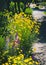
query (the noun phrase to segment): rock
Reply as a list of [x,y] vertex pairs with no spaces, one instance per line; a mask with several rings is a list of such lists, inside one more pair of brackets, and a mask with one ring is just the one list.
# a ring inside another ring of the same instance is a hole
[[34,10],[33,11],[32,15],[33,19],[37,19],[39,22],[46,21],[46,16],[43,12],[45,11]]

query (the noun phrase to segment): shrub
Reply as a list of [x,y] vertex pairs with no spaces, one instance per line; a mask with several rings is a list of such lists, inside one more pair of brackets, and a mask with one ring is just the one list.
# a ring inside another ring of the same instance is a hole
[[32,9],[30,8],[26,8],[25,11],[25,13],[31,15],[32,13]]
[[[22,49],[24,54],[27,55],[28,55],[29,48],[31,50],[32,43],[36,38],[37,40],[37,36],[39,33],[39,28],[40,28],[38,23],[35,21],[30,20],[30,19],[27,15],[22,12],[18,14],[16,14],[11,18],[11,22],[9,19],[9,23],[7,29],[10,33],[12,36],[12,37],[16,37],[15,36],[17,32],[18,39],[20,40],[20,44],[19,45],[21,49]],[[14,47],[16,45],[15,43]]]

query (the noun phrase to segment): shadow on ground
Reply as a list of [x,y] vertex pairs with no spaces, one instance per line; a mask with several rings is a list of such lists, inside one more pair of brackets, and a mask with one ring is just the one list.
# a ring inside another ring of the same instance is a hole
[[35,12],[35,10],[38,11],[36,10],[41,11],[46,11],[46,9],[42,9],[32,8]]
[[46,15],[41,23],[40,31],[39,38],[40,38],[39,42],[44,43],[46,43]]

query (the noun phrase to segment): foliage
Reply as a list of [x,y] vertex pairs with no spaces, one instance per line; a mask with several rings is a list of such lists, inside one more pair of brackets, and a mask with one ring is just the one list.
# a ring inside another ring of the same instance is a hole
[[4,51],[5,45],[6,44],[5,39],[4,37],[0,36],[0,64],[2,61],[2,55]]
[[42,6],[46,6],[46,2],[42,2],[41,4]]
[[15,8],[15,3],[11,1],[10,4],[9,8],[10,10],[10,11],[14,12]]
[[22,2],[20,2],[20,11],[23,12],[24,8],[24,3]]
[[8,12],[6,17],[5,13],[7,12],[0,12],[0,35],[5,36],[7,35],[7,30],[6,28],[8,24],[7,16],[8,18]]
[[31,15],[32,13],[32,9],[30,8],[26,8],[25,11],[25,13]]
[[4,64],[7,60],[8,56],[8,49],[6,52],[5,49],[4,49],[0,51],[0,65],[2,65],[3,62]]
[[2,65],[39,65],[39,62],[33,60],[31,56],[28,58],[24,58],[24,56],[25,55],[21,54],[17,56],[9,56],[8,58],[8,62],[2,63]]
[[6,27],[8,23],[7,18],[7,16],[5,16],[5,12],[0,12],[0,65],[1,65],[3,59],[3,55],[6,43],[5,38],[5,36],[7,35],[6,31],[7,33]]
[[5,44],[5,40],[1,35],[0,37],[0,51],[4,48]]
[[14,12],[19,13],[19,8],[21,13],[24,9],[24,4],[25,3],[21,2],[19,4],[16,2],[11,1],[10,4],[9,8],[11,12],[12,10],[12,13],[16,13]]

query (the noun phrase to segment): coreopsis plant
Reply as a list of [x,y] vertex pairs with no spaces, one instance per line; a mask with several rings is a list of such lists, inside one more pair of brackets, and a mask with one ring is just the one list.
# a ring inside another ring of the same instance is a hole
[[12,17],[9,17],[8,19],[9,23],[7,29],[13,37],[13,38],[16,37],[16,33],[17,35],[17,39],[21,40],[20,41],[20,45],[19,43],[21,49],[23,50],[23,54],[24,52],[27,56],[29,49],[31,50],[32,43],[36,38],[37,40],[37,36],[39,33],[39,27],[40,29],[39,23],[35,22],[37,21],[32,21],[30,17],[29,17],[25,14],[22,12],[18,14],[16,14]]
[[4,63],[1,64],[4,65],[39,65],[40,63],[36,61],[33,60],[31,56],[28,58],[24,58],[24,56],[25,55],[21,54],[17,56],[10,56],[8,57],[8,61]]

